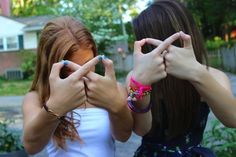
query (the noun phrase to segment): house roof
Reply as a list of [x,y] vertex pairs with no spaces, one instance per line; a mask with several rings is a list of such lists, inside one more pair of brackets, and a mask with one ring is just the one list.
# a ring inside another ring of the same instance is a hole
[[35,31],[42,30],[45,24],[52,19],[56,17],[54,16],[49,15],[45,16],[39,16],[23,17],[10,17],[11,19],[26,25],[23,29],[23,31]]

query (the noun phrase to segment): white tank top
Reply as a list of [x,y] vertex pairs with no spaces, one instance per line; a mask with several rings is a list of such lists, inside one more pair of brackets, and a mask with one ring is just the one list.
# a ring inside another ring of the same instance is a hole
[[80,124],[78,128],[77,126],[77,130],[83,142],[83,144],[76,140],[74,141],[68,140],[70,139],[66,140],[66,150],[64,150],[56,146],[56,145],[52,139],[50,141],[46,147],[48,154],[49,157],[114,157],[115,155],[115,147],[114,140],[112,137],[109,117],[108,113],[106,110],[99,108],[88,108],[84,109],[77,109],[73,110],[80,115],[74,114],[74,118],[76,119],[80,119]]

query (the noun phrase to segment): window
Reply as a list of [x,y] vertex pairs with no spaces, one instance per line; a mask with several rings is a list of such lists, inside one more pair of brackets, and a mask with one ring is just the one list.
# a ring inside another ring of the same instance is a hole
[[8,37],[6,38],[7,46],[7,50],[18,49],[18,38],[16,37]]
[[4,50],[4,47],[3,38],[0,38],[0,50]]
[[19,41],[18,36],[11,36],[9,37],[0,37],[0,52],[10,51],[19,50]]

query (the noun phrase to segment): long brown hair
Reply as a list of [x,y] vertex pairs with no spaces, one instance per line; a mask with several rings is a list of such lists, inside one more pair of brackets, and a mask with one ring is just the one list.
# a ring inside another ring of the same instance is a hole
[[[199,108],[200,96],[196,90],[189,82],[185,80],[181,80],[172,76],[168,75],[166,78],[152,85],[153,91],[151,94],[151,103],[153,103],[152,111],[153,117],[153,122],[152,129],[149,135],[154,135],[159,128],[166,129],[165,134],[168,139],[170,139],[182,135],[189,130],[193,123],[196,118]],[[192,41],[195,55],[198,62],[207,64],[207,55],[204,47],[203,40],[201,34],[196,25],[192,16],[186,8],[182,4],[177,1],[173,0],[157,0],[145,10],[137,17],[133,21],[133,26],[137,41],[146,38],[153,38],[157,39],[164,40],[171,35],[177,32],[182,31],[188,34],[192,37]],[[147,53],[156,47],[149,45],[145,45],[142,52]],[[184,43],[180,40],[176,40],[173,44],[177,46],[182,47]]]
[[[76,52],[79,48],[92,48],[95,57],[97,55],[97,51],[95,43],[91,34],[80,21],[74,18],[67,16],[63,17],[59,17],[47,23],[42,31],[37,51],[37,63],[35,76],[30,90],[38,92],[41,104],[43,104],[48,100],[50,96],[50,92],[49,77],[51,70],[53,64],[67,58],[68,54]],[[80,139],[73,120],[73,115],[71,112],[71,118],[64,118],[59,124],[57,128],[54,133],[54,139],[57,143],[59,147],[64,148],[65,144],[65,139],[70,138],[71,140]]]

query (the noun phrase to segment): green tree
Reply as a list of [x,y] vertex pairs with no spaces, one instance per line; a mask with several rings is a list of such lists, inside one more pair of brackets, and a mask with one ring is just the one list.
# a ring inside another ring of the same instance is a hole
[[236,1],[234,0],[226,0],[222,1],[210,0],[185,0],[185,3],[186,1],[188,7],[194,15],[195,18],[200,26],[205,38],[212,38],[216,36],[219,36],[228,41],[227,37],[229,37],[229,34],[232,28],[232,27],[236,25],[236,10],[235,12],[236,5]]
[[56,14],[56,8],[60,7],[60,0],[12,0],[12,15],[15,16],[19,16],[24,17],[38,15],[47,15]]
[[[137,0],[99,0],[93,1],[93,3],[92,4],[90,0],[81,0],[80,3],[75,3],[78,1],[74,0],[65,0],[64,3],[67,4],[72,7],[68,7],[64,10],[63,14],[70,14],[77,17],[80,17],[82,21],[86,24],[93,33],[99,47],[99,50],[104,51],[106,46],[117,40],[128,40],[128,37],[125,25],[123,20],[123,16],[126,11],[128,10],[132,10],[132,15],[133,15],[135,11],[134,7],[133,7]],[[72,10],[70,9],[73,8]]]
[[98,0],[94,1],[88,0],[12,0],[12,14],[15,16],[21,16],[46,15],[70,15],[81,19],[84,23],[90,30],[93,34],[98,44],[99,50],[104,51],[106,46],[111,44],[113,41],[120,40],[128,40],[128,36],[132,34],[132,32],[127,33],[125,24],[123,20],[123,16],[129,9],[131,16],[137,15],[137,11],[135,7],[137,0]]

